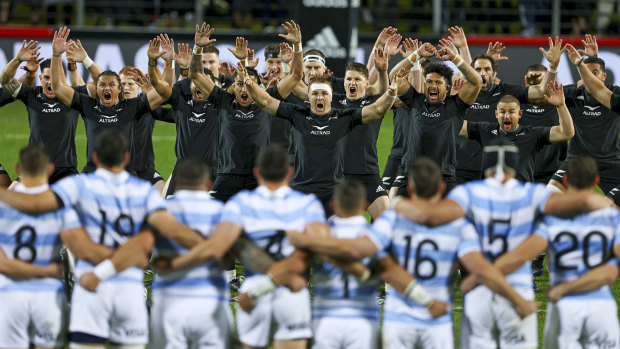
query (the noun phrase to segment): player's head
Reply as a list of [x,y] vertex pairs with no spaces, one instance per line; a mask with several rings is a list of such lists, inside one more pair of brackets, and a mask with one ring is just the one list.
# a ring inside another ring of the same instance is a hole
[[99,75],[96,80],[97,96],[100,101],[103,105],[107,107],[111,107],[117,103],[120,97],[121,86],[121,82],[120,78],[116,72],[110,70],[106,70]]
[[541,83],[543,76],[547,70],[546,67],[541,64],[533,64],[528,67],[524,79],[524,84],[527,86],[537,85]]
[[[49,98],[54,98],[55,94],[52,88],[51,79],[51,59],[46,59],[39,64],[40,72],[39,79],[45,95]],[[63,71],[67,71],[64,68],[64,63],[63,66]]]
[[587,157],[576,157],[568,160],[563,177],[564,186],[569,189],[582,190],[592,190],[599,184],[598,167],[594,159]]
[[368,69],[364,64],[358,63],[349,63],[345,68],[344,87],[346,94],[347,98],[351,100],[356,100],[365,96],[369,83],[368,79],[369,75]]
[[261,185],[263,182],[276,183],[288,182],[292,176],[293,170],[289,163],[289,158],[288,151],[278,144],[270,144],[262,149],[259,153],[256,162],[256,166],[253,171],[255,176]]
[[[234,92],[237,102],[244,107],[250,105],[253,101],[248,92],[244,82],[241,77],[237,72],[233,75],[234,83]],[[247,74],[249,78],[253,80],[255,84],[258,84],[259,80],[258,72],[254,68],[246,67]]]
[[20,176],[24,184],[28,185],[29,179],[40,178],[40,182],[47,183],[47,178],[51,175],[54,170],[54,165],[50,162],[50,158],[48,153],[42,145],[36,144],[31,144],[22,148],[19,153],[19,161],[15,166],[15,170]]
[[211,188],[210,172],[208,167],[204,161],[196,157],[190,157],[185,159],[180,163],[176,172],[174,186],[175,190],[200,190],[207,191]]
[[504,95],[499,100],[496,108],[495,113],[497,119],[500,127],[505,133],[509,133],[515,131],[519,125],[519,121],[521,117],[523,112],[520,108],[520,104],[519,100],[515,97],[511,95]]
[[487,177],[493,177],[502,182],[510,178],[513,178],[519,165],[519,152],[517,147],[511,143],[504,137],[499,137],[492,140],[489,145],[485,146],[483,149],[483,159],[482,170],[486,178]]
[[[193,81],[191,81],[190,84],[190,89],[192,93],[192,96],[195,101],[202,102],[206,100],[206,95],[199,90]],[[204,73],[215,83],[215,79],[212,72],[208,69],[204,69]]]
[[348,217],[358,215],[363,215],[366,208],[366,188],[358,181],[350,179],[344,179],[336,184],[334,188],[331,205],[336,216],[343,217]]
[[320,50],[312,49],[307,51],[304,55],[303,60],[303,68],[304,78],[307,83],[310,79],[314,77],[323,76],[326,70],[326,63],[324,54]]
[[583,62],[586,66],[599,80],[604,81],[605,81],[607,75],[605,71],[605,62],[601,58],[595,57],[587,57]]
[[317,115],[324,115],[328,113],[331,109],[332,96],[333,90],[331,82],[329,78],[324,76],[318,76],[310,79],[308,87],[308,93],[311,111]]
[[203,67],[211,71],[215,77],[219,77],[219,70],[220,66],[219,51],[214,45],[210,44],[203,48],[202,59]]
[[138,97],[138,93],[141,88],[135,83],[134,77],[143,75],[142,74],[141,70],[135,67],[131,66],[126,66],[120,70],[119,75],[121,83],[121,89],[123,94],[123,98],[126,99],[134,98]]
[[129,141],[123,133],[117,130],[111,129],[107,129],[99,134],[96,139],[92,155],[93,161],[97,167],[111,168],[120,167],[125,168],[129,163]]
[[427,157],[422,156],[415,159],[410,166],[408,176],[408,189],[410,196],[416,196],[423,199],[440,198],[445,191],[446,185],[443,179],[442,171],[435,161]]
[[278,44],[271,44],[265,48],[264,55],[266,72],[269,72],[271,70],[275,70],[278,77],[282,77],[283,71],[282,61],[280,57],[280,48]]
[[426,100],[432,104],[438,104],[444,101],[450,88],[453,72],[449,67],[441,63],[430,63],[424,67],[425,89]]
[[497,64],[493,58],[485,54],[480,54],[474,58],[472,62],[472,66],[481,77],[482,79],[482,84],[481,91],[488,91],[493,87],[495,78],[497,74]]

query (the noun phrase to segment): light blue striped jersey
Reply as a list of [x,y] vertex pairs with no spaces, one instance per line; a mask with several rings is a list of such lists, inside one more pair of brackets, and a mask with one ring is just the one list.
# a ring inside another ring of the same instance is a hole
[[[218,267],[217,263],[211,263],[188,269],[179,270],[164,276],[156,276],[152,289],[162,291],[167,296],[194,297],[203,297],[216,298],[222,300],[229,300],[226,295],[228,291],[223,272]],[[210,236],[219,222],[223,204],[209,196],[206,191],[186,190],[177,190],[172,197],[166,200],[168,211],[181,223],[196,231],[206,238]],[[165,238],[159,238],[154,251],[156,256],[162,256],[171,258],[186,253],[188,250]]]
[[[91,241],[113,249],[123,244],[131,237],[139,232],[149,215],[158,210],[165,210],[165,203],[161,195],[148,182],[130,175],[124,171],[117,174],[98,168],[95,172],[68,177],[52,185],[52,189],[63,203],[65,207],[72,207],[77,213],[80,225],[84,227]],[[143,282],[143,272],[140,268],[132,267],[105,281],[108,282]],[[94,269],[91,264],[79,259],[76,264],[75,277],[79,278],[83,273]]]
[[[538,226],[536,234],[548,240],[548,256],[550,263],[550,284],[555,285],[568,282],[576,279],[601,264],[610,263],[617,266],[617,258],[612,258],[613,250],[614,236],[620,234],[620,214],[616,208],[608,207],[570,218],[562,218],[548,215],[544,217],[543,223]],[[564,296],[567,299],[614,299],[608,284],[597,290],[581,294]]]
[[[414,277],[434,299],[451,303],[453,294],[453,281],[457,259],[471,252],[480,252],[480,247],[478,237],[473,226],[466,219],[462,218],[443,225],[432,227],[414,222],[397,213],[393,210],[389,210],[375,221],[368,236],[376,244],[380,251],[387,251],[399,261],[397,262]],[[408,299],[391,288],[386,298],[384,310],[384,319],[388,321],[430,325],[452,323],[451,313],[437,318],[433,318],[426,308]]]
[[[70,209],[62,209],[52,212],[36,215],[25,214],[0,201],[0,248],[7,258],[14,259],[40,266],[45,266],[54,261],[58,261],[62,244],[59,234],[64,227],[65,222],[75,221],[75,212]],[[60,279],[47,278],[25,279],[12,279],[0,273],[0,291],[56,291],[63,288],[63,284]],[[16,186],[15,191],[32,194],[36,194],[46,190],[50,187],[46,185],[31,188],[27,188],[21,183]]]
[[[360,318],[377,321],[379,316],[379,310],[376,298],[376,290],[377,284],[361,284],[357,278],[344,272],[328,262],[323,262],[314,266],[312,276],[314,283],[313,309],[312,314],[313,318],[333,317],[344,318]],[[367,234],[370,227],[364,215],[345,218],[335,216],[328,221],[332,237],[340,239],[355,239]],[[361,262],[368,266],[371,258],[365,258]]]
[[305,194],[284,185],[273,192],[263,185],[252,191],[244,190],[235,195],[226,203],[222,212],[221,222],[231,222],[241,227],[248,237],[277,260],[283,259],[294,251],[294,247],[289,244],[285,232],[287,230],[295,230],[303,232],[307,224],[315,222],[325,222],[325,215],[321,204],[314,195]]
[[[522,183],[514,179],[509,180],[503,184],[493,178],[471,182],[458,186],[449,193],[448,198],[454,200],[461,206],[469,220],[473,223],[480,238],[482,250],[486,258],[492,262],[503,254],[513,250],[534,232],[535,223],[550,194],[542,184],[532,183]],[[531,264],[528,260],[521,268],[506,276],[507,281],[514,287],[533,287]]]

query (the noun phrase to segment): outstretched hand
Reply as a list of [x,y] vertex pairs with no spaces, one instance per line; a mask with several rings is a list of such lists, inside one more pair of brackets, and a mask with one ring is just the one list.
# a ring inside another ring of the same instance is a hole
[[180,67],[184,68],[188,68],[190,63],[191,56],[191,52],[188,44],[180,43],[177,46],[178,54],[175,55],[176,62],[178,63]]
[[598,47],[596,39],[596,36],[590,35],[591,34],[586,34],[585,36],[585,40],[582,40],[583,46],[584,44],[584,49],[579,49],[578,52],[582,53],[588,56],[589,57],[596,57],[598,53]]
[[285,43],[281,43],[279,44],[280,52],[279,56],[280,58],[282,63],[289,63],[292,61],[293,57],[293,50],[291,46],[289,44]]
[[557,79],[548,83],[547,88],[548,93],[544,95],[545,100],[550,104],[557,107],[561,106],[565,103],[565,99],[563,89],[563,85],[557,83]]
[[175,57],[174,44],[174,40],[169,38],[167,34],[159,34],[159,39],[161,43],[161,47],[164,52],[164,54],[160,57],[166,61],[172,61]]
[[87,57],[87,53],[83,47],[79,38],[76,42],[70,41],[70,45],[68,47],[66,54],[67,60],[73,62],[83,62],[83,60]]
[[420,44],[418,40],[419,39],[415,39],[407,38],[403,41],[403,46],[404,50],[403,54],[403,58],[408,58],[414,52],[420,48]]
[[576,66],[580,65],[585,59],[586,58],[585,56],[581,56],[577,50],[576,51],[575,47],[570,44],[566,44],[564,48],[567,54],[570,61]]
[[39,54],[38,51],[42,48],[38,45],[38,41],[30,40],[27,44],[25,39],[22,43],[22,45],[16,55],[17,58],[20,62],[29,61],[33,59],[37,59]]
[[487,55],[494,59],[495,63],[496,62],[504,60],[508,60],[508,57],[503,56],[501,55],[506,48],[501,42],[496,42],[494,43],[489,43],[488,48],[486,54]]
[[287,34],[278,34],[278,36],[294,44],[299,43],[300,43],[302,38],[299,24],[295,23],[295,21],[291,20],[280,25],[287,31]]
[[455,58],[458,54],[458,52],[453,42],[449,40],[445,39],[441,39],[439,42],[439,49],[436,54],[437,58],[443,61],[454,60]]
[[539,50],[547,60],[550,64],[557,67],[559,64],[562,53],[565,51],[566,47],[562,47],[562,40],[556,36],[555,41],[550,37],[548,38],[549,42],[549,51],[545,51],[542,47]]
[[467,46],[467,41],[464,32],[463,28],[458,26],[453,26],[448,29],[448,30],[450,34],[449,39],[453,42],[455,46],[460,48],[461,47]]
[[385,53],[383,49],[377,48],[374,52],[374,63],[375,67],[379,72],[383,72],[387,71],[388,65],[388,57]]
[[161,42],[160,38],[155,38],[149,41],[149,46],[147,51],[147,55],[149,59],[156,60],[166,53],[166,51],[160,50]]
[[246,59],[247,57],[248,59],[248,41],[246,40],[242,37],[237,37],[236,40],[235,49],[228,48],[228,49],[237,59],[241,61]]
[[58,29],[60,30],[54,32],[54,35],[52,43],[52,50],[54,54],[62,54],[68,49],[67,41],[70,31],[69,27],[64,26]]
[[213,28],[205,22],[204,23],[203,21],[202,26],[196,25],[195,41],[195,45],[203,47],[208,45],[216,41],[215,39],[211,39],[210,37],[213,32],[214,32],[214,28]]
[[401,51],[402,47],[400,44],[402,40],[402,35],[398,34],[393,34],[388,40],[385,45],[383,49],[388,60],[395,55]]

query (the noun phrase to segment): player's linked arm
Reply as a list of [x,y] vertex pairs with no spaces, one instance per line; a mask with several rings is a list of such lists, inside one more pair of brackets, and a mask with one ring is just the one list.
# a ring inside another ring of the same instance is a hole
[[63,269],[61,263],[51,263],[46,266],[39,266],[24,262],[17,259],[13,259],[7,258],[3,251],[0,249],[0,273],[10,278],[22,278],[26,279],[35,278],[57,278],[61,276]]
[[438,202],[434,203],[419,200],[415,198],[401,198],[394,202],[393,206],[396,211],[411,220],[420,223],[434,226],[444,224],[465,216],[465,213],[461,206],[455,201],[448,199],[444,199]]
[[36,214],[57,210],[60,207],[56,196],[50,189],[38,194],[28,194],[11,191],[4,189],[0,189],[0,201],[2,201],[16,209],[25,213]]
[[60,236],[64,243],[75,256],[78,259],[83,260],[94,265],[98,264],[113,254],[113,250],[103,245],[92,242],[82,226],[77,228],[73,228],[65,229],[60,232]]
[[556,302],[566,295],[571,294],[584,293],[599,289],[601,287],[615,282],[618,277],[620,270],[617,266],[609,264],[604,264],[589,271],[585,274],[576,279],[569,282],[553,286],[545,290],[545,294],[550,301]]
[[561,216],[566,215],[572,215],[596,210],[610,206],[614,203],[612,200],[597,193],[593,192],[588,192],[578,191],[580,192],[554,193],[550,194],[543,207],[542,213]]
[[500,270],[503,275],[509,274],[517,270],[528,261],[532,260],[545,251],[548,245],[548,241],[544,238],[538,235],[531,235],[513,251],[504,254],[495,261],[494,265]]
[[149,215],[145,221],[159,232],[165,237],[173,241],[183,247],[188,249],[193,247],[204,241],[201,235],[187,226],[180,223],[176,220],[172,214],[165,210],[157,210]]

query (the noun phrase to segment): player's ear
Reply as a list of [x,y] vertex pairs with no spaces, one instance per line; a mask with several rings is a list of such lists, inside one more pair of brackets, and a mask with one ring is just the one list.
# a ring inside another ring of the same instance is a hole
[[522,116],[523,112],[524,111],[520,109],[519,112],[519,120]]
[[331,200],[329,203],[330,209],[331,207],[332,212],[337,212],[337,205],[334,200]]
[[16,163],[14,168],[16,173],[19,175],[20,175],[20,167],[19,163]]
[[445,180],[444,182],[443,180],[438,183],[438,191],[442,197],[443,197],[446,191],[447,186]]
[[129,165],[130,161],[130,156],[129,152],[125,152],[123,158],[123,167],[127,167]]
[[47,167],[47,176],[50,177],[54,171],[55,167],[53,163],[49,163]]
[[598,185],[600,181],[600,177],[598,176],[596,176],[593,183],[593,187],[599,186]]
[[209,179],[207,179],[206,183],[206,187],[207,191],[210,191],[212,187],[213,182]]
[[97,152],[94,151],[92,154],[92,159],[94,164],[98,167],[100,162],[99,161],[98,155]]
[[[569,181],[568,176],[565,172],[563,175],[563,181],[562,181],[565,188],[568,188],[569,186]],[[598,180],[598,175],[597,178]]]
[[294,173],[294,170],[293,166],[289,166],[287,172],[287,180],[290,180],[292,177]]
[[415,194],[415,190],[413,186],[412,185],[408,185],[407,187],[407,191],[410,197],[414,197],[413,196],[417,194]]
[[363,205],[363,210],[366,211],[368,209],[369,205],[368,201],[366,200],[365,199],[363,203],[362,207]]

